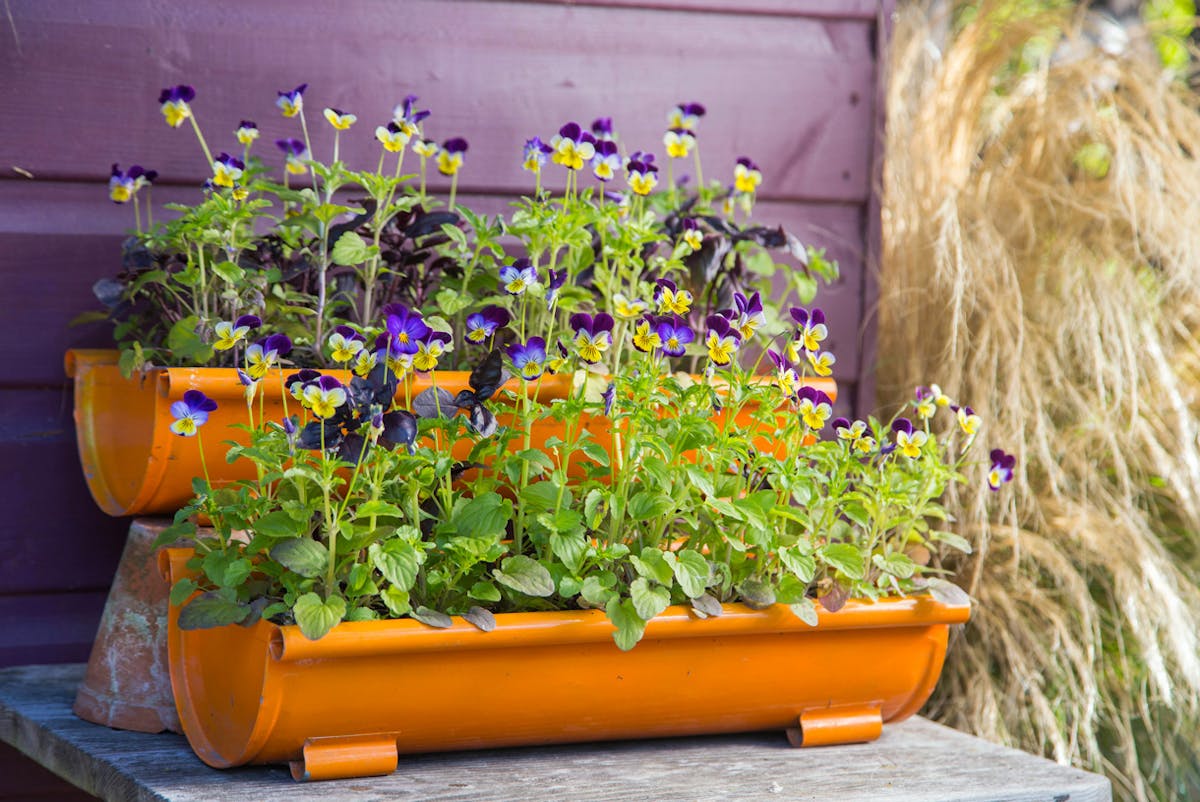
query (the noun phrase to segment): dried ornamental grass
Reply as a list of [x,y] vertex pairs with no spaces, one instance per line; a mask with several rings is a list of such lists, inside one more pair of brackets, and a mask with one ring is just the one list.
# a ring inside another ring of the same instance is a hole
[[[953,726],[1109,774],[1120,799],[1200,799],[1200,559],[1200,456],[1196,410],[1200,408],[1200,348],[1192,335],[1200,312],[1200,239],[1191,230],[1200,217],[1200,113],[1196,99],[1165,80],[1158,65],[1137,46],[1109,57],[1085,39],[1083,14],[1017,18],[996,3],[951,37],[923,6],[901,9],[896,20],[889,94],[878,378],[882,403],[904,403],[921,376],[938,375],[945,392],[970,404],[991,424],[985,440],[1013,444],[1019,461],[1012,499],[1000,512],[989,506],[984,482],[969,482],[950,503],[976,550],[958,567],[977,603],[973,621],[953,648],[931,712]],[[1026,72],[1013,68],[1033,38],[1063,42]]]

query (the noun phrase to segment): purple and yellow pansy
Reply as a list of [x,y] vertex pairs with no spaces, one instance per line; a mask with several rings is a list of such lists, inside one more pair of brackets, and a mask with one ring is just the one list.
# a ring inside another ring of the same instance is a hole
[[595,153],[591,161],[593,175],[601,181],[606,183],[614,178],[621,167],[621,159],[616,142],[609,140],[596,142]]
[[430,110],[415,110],[415,104],[418,99],[417,95],[409,95],[393,109],[393,122],[409,140],[420,133],[420,123],[430,115]]
[[323,375],[314,382],[306,384],[303,391],[303,399],[310,412],[317,418],[326,419],[334,416],[339,408],[347,402],[347,393],[345,388],[337,378],[331,375]]
[[482,344],[494,336],[497,331],[507,325],[511,320],[511,314],[501,306],[489,305],[482,310],[469,315],[465,322],[465,337],[468,342]]
[[212,345],[215,351],[225,351],[233,348],[245,340],[250,331],[261,327],[262,321],[258,316],[251,314],[241,316],[234,321],[220,321],[213,327],[216,338]]
[[832,414],[832,401],[826,393],[810,386],[804,386],[799,389],[796,395],[797,401],[797,411],[803,424],[810,430],[816,432],[821,431]]
[[113,162],[108,187],[110,200],[119,204],[129,203],[141,188],[150,184],[157,178],[157,172],[152,170],[146,170],[139,165],[133,165],[126,171],[122,171],[117,163]]
[[330,351],[330,358],[337,363],[344,364],[356,359],[359,353],[365,349],[365,336],[347,325],[338,325],[330,335],[327,341]]
[[442,145],[437,157],[437,167],[440,173],[447,176],[455,176],[464,162],[465,154],[468,149],[468,142],[464,138],[457,137],[446,140]]
[[427,139],[415,139],[412,144],[412,151],[423,159],[425,159],[436,156],[439,150],[439,147],[435,140]]
[[519,258],[509,265],[502,266],[499,272],[501,288],[509,295],[521,295],[531,286],[539,282],[537,270],[528,258]]
[[615,140],[613,124],[611,117],[601,117],[595,119],[591,125],[591,132],[598,142],[609,141]]
[[247,120],[242,120],[234,133],[239,143],[246,147],[251,145],[260,137],[260,132],[255,122]]
[[276,104],[285,118],[290,118],[295,117],[303,111],[303,94],[308,87],[307,83],[299,85],[295,88],[289,91],[281,91],[277,92]]
[[676,129],[694,130],[702,117],[706,114],[706,109],[702,104],[694,102],[686,102],[679,104],[670,111],[667,119],[669,128]]
[[784,354],[779,353],[772,349],[768,349],[767,354],[776,367],[775,377],[778,384],[787,396],[795,396],[802,384],[799,371],[795,363]]
[[451,342],[452,338],[448,332],[438,331],[430,329],[417,343],[417,351],[412,356],[412,368],[419,373],[427,373],[435,369],[441,356],[447,351],[446,346]]
[[657,175],[658,169],[653,162],[653,154],[644,154],[640,152],[634,155],[640,158],[631,157],[625,164],[627,182],[630,189],[634,194],[645,196],[654,190],[657,185],[658,179]]
[[738,193],[749,194],[755,194],[762,181],[762,174],[757,165],[747,157],[742,157],[737,160],[734,171],[734,188]]
[[614,293],[611,299],[614,314],[618,319],[631,320],[636,319],[646,313],[649,309],[649,304],[645,301],[638,299],[630,299],[621,293]]
[[923,430],[915,429],[909,419],[901,417],[893,421],[892,428],[895,438],[897,448],[906,458],[915,459],[921,455],[923,446],[929,441],[929,435]]
[[574,122],[569,122],[560,128],[559,133],[553,137],[550,143],[553,150],[552,161],[571,170],[581,170],[585,164],[591,161],[596,151],[595,147],[596,139],[590,133],[583,131],[579,124]]
[[742,338],[739,332],[731,324],[728,318],[722,315],[717,314],[708,316],[706,323],[708,328],[705,343],[709,359],[714,366],[723,367],[730,365],[741,344]]
[[659,317],[655,324],[655,331],[660,342],[660,350],[663,355],[669,357],[680,357],[685,354],[687,346],[695,340],[695,334],[685,319],[676,315]]
[[375,136],[387,152],[394,153],[402,152],[411,139],[410,135],[394,122],[390,122],[385,126],[378,126],[375,131]]
[[828,337],[828,329],[825,323],[825,316],[821,308],[814,308],[810,311],[799,307],[793,307],[790,311],[791,316],[798,326],[797,333],[801,347],[806,351],[820,351],[821,343]]
[[870,453],[876,449],[876,440],[871,434],[867,423],[862,420],[856,420],[851,423],[847,418],[839,417],[832,422],[832,426],[839,441],[845,443],[853,450],[865,453]]
[[270,369],[277,366],[281,357],[285,356],[291,351],[292,345],[290,338],[283,334],[273,334],[249,346],[245,354],[245,368],[250,377],[256,381],[264,378]]
[[974,412],[972,408],[967,406],[960,407],[952,407],[955,411],[958,424],[963,433],[971,437],[976,435],[982,422],[982,418]]
[[555,150],[545,143],[539,137],[535,136],[525,142],[523,149],[523,169],[539,175],[547,159]]
[[515,373],[525,380],[530,381],[538,379],[546,369],[546,351],[544,338],[535,336],[530,338],[525,344],[515,343],[509,345],[506,350],[513,364]]
[[988,485],[991,490],[996,491],[1004,484],[1012,481],[1016,462],[1015,456],[1006,453],[1000,449],[991,449],[989,456],[991,462],[988,474]]
[[635,349],[643,353],[651,353],[662,346],[662,340],[657,330],[655,317],[647,315],[635,325],[631,340]]
[[429,334],[430,330],[419,311],[413,310],[402,304],[390,304],[382,310],[385,318],[385,333],[381,335],[382,343],[377,343],[377,347],[387,351],[390,356],[416,354],[419,349],[419,342]]
[[671,128],[666,131],[663,137],[663,142],[668,158],[679,159],[689,157],[696,143],[696,138],[693,132],[685,128]]
[[276,140],[276,145],[285,156],[285,166],[288,173],[300,175],[306,173],[308,168],[303,162],[309,158],[305,143],[301,140],[294,138],[284,138]]
[[181,400],[173,403],[170,407],[170,412],[175,420],[170,424],[170,429],[174,434],[186,437],[195,436],[198,432],[199,428],[207,422],[210,413],[217,409],[217,403],[208,397],[201,391],[192,389],[185,392]]
[[195,98],[195,90],[189,85],[178,85],[173,87],[164,88],[161,92],[158,101],[161,106],[161,110],[167,124],[174,129],[180,127],[192,114],[189,103]]
[[211,180],[216,187],[233,188],[242,177],[246,165],[242,160],[222,151],[212,164],[213,176]]
[[689,314],[693,298],[692,294],[687,290],[679,289],[675,283],[669,279],[661,278],[656,283],[654,297],[659,314],[670,314],[684,316]]
[[691,248],[692,252],[700,249],[703,243],[703,233],[700,228],[697,220],[693,218],[687,218],[683,220],[681,237],[684,243]]
[[573,343],[581,359],[589,364],[598,364],[612,343],[613,317],[604,311],[593,316],[587,313],[576,313],[570,316],[569,325],[574,334]]
[[327,121],[335,130],[340,131],[348,130],[351,126],[357,122],[357,116],[353,114],[334,108],[328,107],[323,110],[323,115]]

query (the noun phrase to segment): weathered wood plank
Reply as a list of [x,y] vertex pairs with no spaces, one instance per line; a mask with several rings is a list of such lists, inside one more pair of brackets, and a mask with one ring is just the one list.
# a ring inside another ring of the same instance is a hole
[[[167,130],[155,102],[163,85],[197,84],[194,108],[214,151],[238,148],[231,135],[240,118],[256,119],[264,132],[259,148],[277,161],[273,139],[300,134],[295,120],[283,120],[273,105],[276,91],[310,82],[306,99],[315,152],[328,159],[333,135],[319,113],[328,104],[356,112],[362,122],[343,137],[342,153],[351,165],[374,166],[379,151],[372,132],[406,93],[415,92],[434,113],[425,126],[434,139],[463,135],[472,143],[461,184],[467,190],[521,191],[531,183],[519,165],[520,145],[531,134],[548,138],[563,122],[612,115],[628,148],[659,151],[667,110],[678,101],[698,99],[710,108],[700,132],[707,177],[731,179],[735,157],[748,154],[764,168],[763,197],[864,201],[868,196],[874,98],[874,26],[871,22],[530,3],[412,0],[406,3],[346,2],[333,15],[324,4],[275,1],[230,6],[213,0],[185,4],[165,0],[114,3],[13,1],[11,12],[22,44],[0,52],[0,117],[22,123],[19,130],[0,140],[0,164],[19,166],[42,178],[103,179],[112,161],[141,163],[159,170],[163,181],[194,184],[209,174],[189,129]],[[87,135],[45,136],[44,132],[68,130]],[[551,185],[563,171],[551,170]]]
[[0,631],[5,634],[0,646],[0,666],[24,665],[33,660],[48,663],[77,662],[88,658],[107,595],[106,591],[76,592],[57,591],[43,594],[0,595]]
[[[78,313],[99,308],[90,291],[95,280],[117,272],[122,232],[131,227],[131,210],[107,201],[103,188],[94,184],[63,182],[0,182],[0,298],[22,298],[22,303],[9,305],[0,321],[0,356],[6,367],[0,386],[51,386],[63,383],[62,354],[69,347],[110,347],[109,328],[99,323],[73,328],[67,325]],[[857,379],[859,340],[858,324],[863,314],[859,292],[862,259],[863,207],[857,205],[777,203],[762,202],[756,210],[756,219],[765,224],[782,224],[806,241],[827,247],[830,256],[841,262],[843,273],[838,283],[820,289],[817,302],[829,315],[832,347],[838,357],[834,376],[849,385]],[[508,197],[468,195],[461,199],[470,208],[493,215],[507,209]],[[155,190],[156,217],[163,214],[162,203],[197,199],[199,190],[170,187]]]
[[529,800],[536,799],[607,800],[758,800],[801,799],[849,802],[1046,802],[1069,799],[1073,802],[1108,802],[1112,795],[1107,779],[992,744],[918,718],[887,727],[876,743],[804,750],[791,750],[780,733],[455,753],[403,758],[399,770],[388,776],[302,785],[294,784],[285,768],[208,769],[191,753],[182,737],[113,731],[75,719],[68,710],[83,666],[29,667],[0,670],[0,737],[77,785],[106,799],[185,802],[224,798],[301,801],[335,799],[351,802],[373,800]]

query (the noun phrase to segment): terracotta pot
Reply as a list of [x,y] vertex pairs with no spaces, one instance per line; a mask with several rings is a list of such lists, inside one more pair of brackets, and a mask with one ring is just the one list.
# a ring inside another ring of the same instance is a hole
[[[202,431],[201,443],[211,478],[217,483],[254,478],[254,468],[248,460],[225,462],[226,441],[247,442],[247,433],[233,426],[248,422],[242,387],[233,368],[155,368],[126,380],[120,373],[116,350],[70,350],[65,357],[66,373],[74,379],[76,436],[81,462],[90,492],[101,509],[113,516],[174,513],[192,498],[192,478],[203,475],[196,439],[172,435],[170,406],[191,389],[199,389],[219,404]],[[272,372],[261,385],[266,419],[281,420],[284,415],[280,374]],[[542,402],[568,397],[572,377],[545,375],[536,389]],[[541,420],[532,427],[530,442],[536,448],[552,437],[565,438],[564,426],[553,420]],[[607,418],[585,416],[583,424],[602,447],[612,449],[611,425]],[[436,383],[453,394],[467,387],[468,372],[438,371]],[[407,393],[413,396],[431,385],[430,377],[419,375],[409,380]],[[466,439],[453,445],[455,459],[467,459],[472,443]],[[836,398],[836,386],[832,380],[812,380],[812,384]],[[752,426],[752,412],[746,408],[735,419],[735,426]],[[765,436],[754,440],[760,450],[783,448]],[[526,385],[514,377],[504,387],[520,393]],[[344,371],[325,371],[348,383],[351,374]],[[513,449],[523,448],[523,438],[517,437],[509,446]],[[501,426],[511,423],[511,416],[499,414]],[[572,473],[583,470],[572,461]],[[293,414],[299,406],[289,398]]]
[[[648,624],[643,640],[630,652],[620,652],[611,640],[612,627],[600,611],[500,614],[494,632],[484,633],[462,621],[443,631],[409,620],[342,623],[319,641],[308,641],[297,628],[260,621],[253,626],[184,631],[177,627],[178,608],[169,615],[170,672],[179,714],[190,745],[202,760],[215,767],[289,762],[296,779],[331,779],[393,772],[400,754],[538,744],[768,730],[786,730],[793,744],[808,746],[874,740],[885,722],[898,721],[915,713],[931,693],[942,667],[949,625],[967,621],[969,606],[947,606],[925,596],[851,603],[833,615],[822,610],[818,627],[809,627],[779,605],[760,611],[728,604],[720,617],[698,621],[683,607],[672,607]],[[159,555],[167,576],[182,576],[190,551],[170,550]]]

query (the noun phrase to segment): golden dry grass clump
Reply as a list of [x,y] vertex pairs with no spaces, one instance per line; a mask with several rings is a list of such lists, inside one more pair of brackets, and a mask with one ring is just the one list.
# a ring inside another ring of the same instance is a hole
[[[961,533],[971,538],[976,552],[958,565],[961,581],[977,600],[972,621],[954,645],[930,713],[955,727],[1109,774],[1120,799],[1200,799],[1200,562],[1200,446],[1197,439],[1200,350],[1194,333],[1200,313],[1200,105],[1136,45],[1108,56],[1082,33],[1084,13],[1019,18],[995,3],[954,34],[922,5],[902,8],[896,19],[889,90],[878,370],[881,403],[909,401],[914,385],[932,380],[985,417],[985,443],[1014,452],[1020,462],[1011,489],[993,497],[985,487],[982,465],[951,501]],[[1058,42],[1030,66],[1028,43]]]

